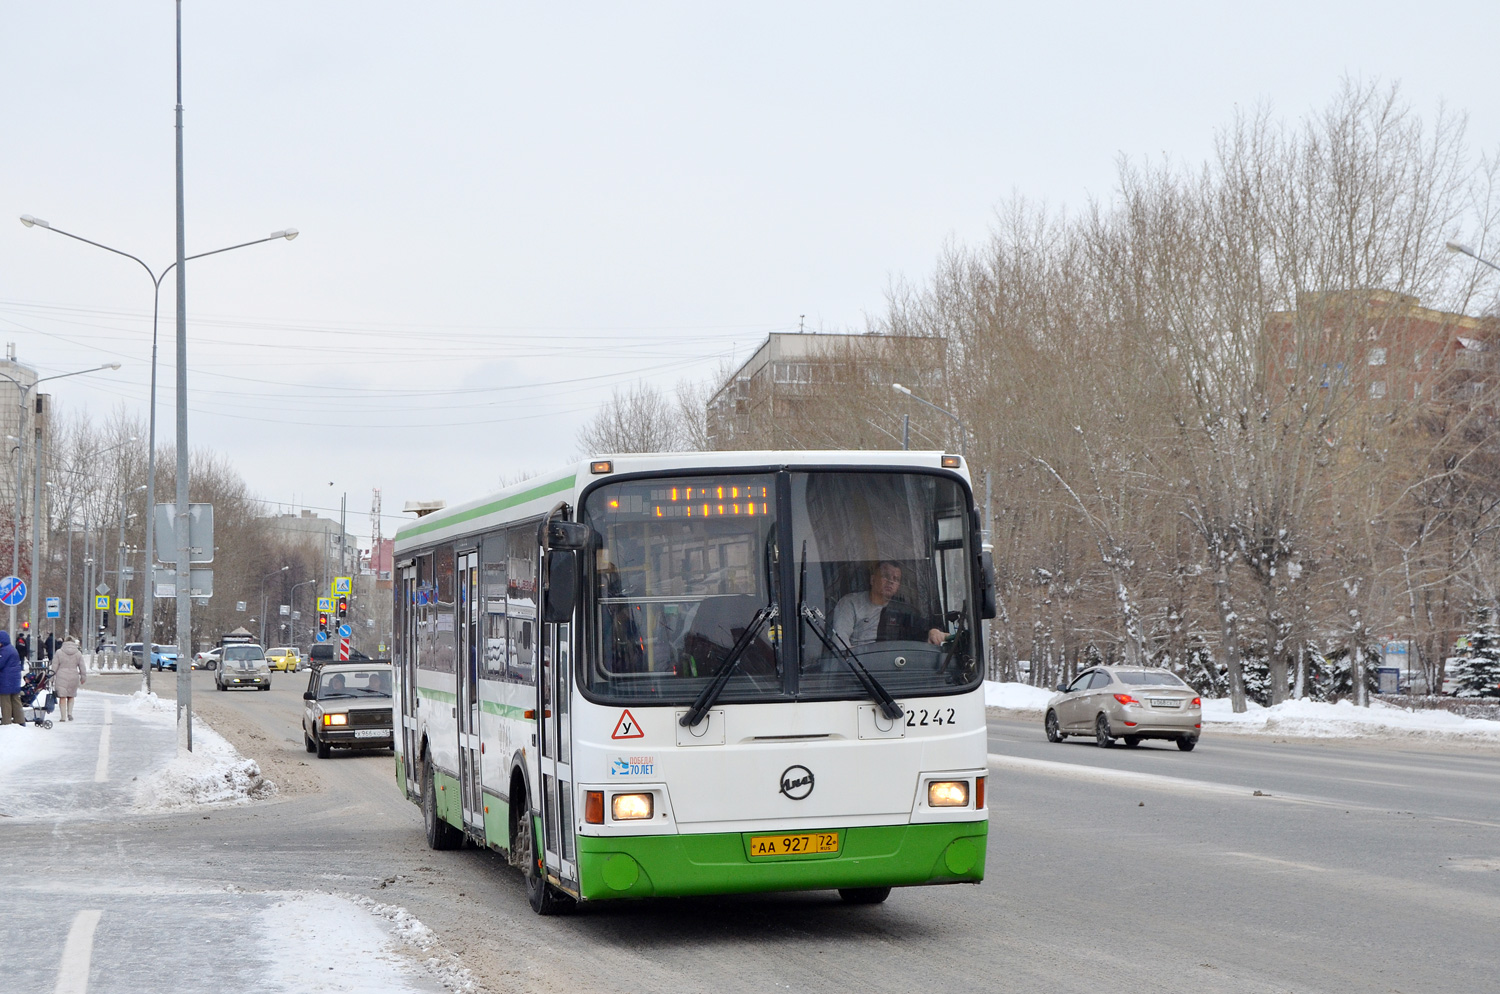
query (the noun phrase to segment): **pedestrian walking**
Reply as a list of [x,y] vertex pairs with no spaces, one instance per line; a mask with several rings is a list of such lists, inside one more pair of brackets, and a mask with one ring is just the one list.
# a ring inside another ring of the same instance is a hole
[[57,638],[54,632],[49,632],[42,646],[42,659],[50,662],[54,659],[57,651],[62,643]]
[[20,633],[15,642],[14,648],[23,664],[29,662],[30,652],[30,644],[28,636],[25,631]]
[[9,632],[0,629],[0,725],[11,724],[24,724],[21,700],[22,674],[22,664],[17,651],[11,643]]
[[73,721],[73,705],[80,686],[86,682],[86,669],[83,656],[75,638],[68,636],[57,651],[54,659],[55,669],[52,679],[52,687],[59,700],[59,721]]

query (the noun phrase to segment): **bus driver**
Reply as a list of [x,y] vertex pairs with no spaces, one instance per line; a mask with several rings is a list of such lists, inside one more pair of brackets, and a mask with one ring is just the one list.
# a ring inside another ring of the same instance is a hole
[[[871,571],[869,591],[848,593],[838,601],[833,612],[831,630],[852,646],[882,641],[920,637],[920,624],[905,604],[890,604],[900,589],[903,568],[895,562],[885,560],[877,563]],[[940,645],[948,633],[937,627],[929,627],[924,638],[931,644]]]

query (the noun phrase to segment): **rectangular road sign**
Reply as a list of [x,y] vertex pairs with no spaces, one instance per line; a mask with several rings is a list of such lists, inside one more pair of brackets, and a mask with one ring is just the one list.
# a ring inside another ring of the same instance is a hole
[[[194,503],[189,505],[189,527],[190,565],[212,563],[214,556],[213,505],[208,503]],[[155,534],[156,557],[159,562],[170,565],[176,563],[177,555],[175,535],[176,504],[156,504]]]
[[46,613],[46,617],[50,619],[59,618],[61,614],[60,598],[56,597],[47,597],[45,603]]
[[[190,596],[196,598],[208,598],[213,596],[213,571],[211,567],[192,567],[190,571]],[[177,591],[175,567],[156,567],[153,572],[153,587],[156,598],[174,598]]]
[[317,600],[317,610],[320,612],[331,612],[334,610],[333,597],[319,597]]
[[336,577],[332,583],[332,588],[331,592],[334,597],[351,595],[352,587],[352,577]]
[[95,610],[110,611],[110,597],[106,594],[98,594],[95,599]]
[[128,617],[133,615],[133,598],[116,598],[116,613],[121,616]]

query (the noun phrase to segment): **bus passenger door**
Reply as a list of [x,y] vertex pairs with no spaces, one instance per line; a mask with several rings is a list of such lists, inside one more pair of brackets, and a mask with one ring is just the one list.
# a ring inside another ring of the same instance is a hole
[[541,797],[545,865],[549,875],[554,876],[566,889],[577,891],[578,879],[575,854],[571,762],[571,730],[569,701],[571,661],[571,624],[540,624],[539,645],[543,664],[537,668],[539,703]]
[[396,595],[400,608],[398,616],[400,651],[397,657],[397,673],[400,683],[400,716],[397,728],[402,744],[406,789],[409,797],[419,797],[421,792],[418,717],[417,673],[416,669],[418,624],[417,619],[417,582],[415,565],[401,568]]
[[482,837],[484,830],[483,803],[481,790],[479,677],[482,648],[478,630],[479,605],[478,554],[471,551],[457,556],[456,595],[458,618],[456,628],[457,656],[457,726],[460,791],[464,826]]

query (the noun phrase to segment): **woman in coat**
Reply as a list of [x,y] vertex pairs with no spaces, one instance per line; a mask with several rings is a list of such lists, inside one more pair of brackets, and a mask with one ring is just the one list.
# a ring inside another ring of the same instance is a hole
[[59,721],[73,721],[73,704],[79,688],[86,680],[86,669],[83,656],[74,636],[68,636],[56,652],[54,660],[55,670],[52,679],[52,687],[60,702]]

